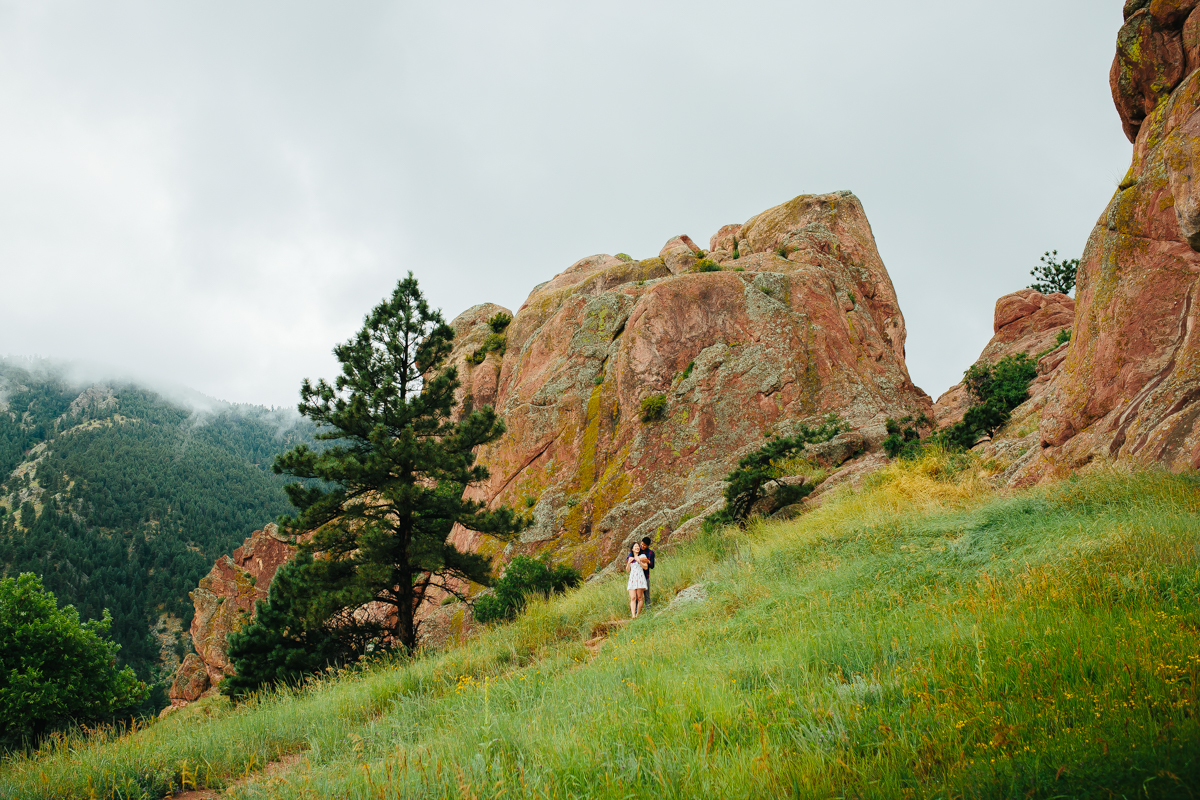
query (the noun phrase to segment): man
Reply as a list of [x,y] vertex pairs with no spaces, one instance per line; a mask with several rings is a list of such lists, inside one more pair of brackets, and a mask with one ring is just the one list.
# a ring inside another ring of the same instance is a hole
[[645,604],[649,604],[650,600],[650,592],[649,585],[650,571],[655,567],[655,554],[651,547],[651,539],[648,535],[642,538],[642,553],[648,557],[648,566],[643,570],[647,581],[647,587],[645,591],[644,600]]

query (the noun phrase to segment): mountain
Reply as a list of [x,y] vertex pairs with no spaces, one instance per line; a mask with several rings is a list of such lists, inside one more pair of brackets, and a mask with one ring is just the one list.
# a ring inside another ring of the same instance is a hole
[[298,443],[312,441],[312,427],[291,411],[213,402],[200,412],[149,389],[126,382],[76,382],[62,366],[0,361],[0,571],[9,576],[28,571],[37,573],[62,604],[74,604],[84,618],[99,618],[107,608],[113,616],[112,637],[122,646],[121,658],[146,680],[159,682],[189,649],[185,638],[177,634],[189,626],[192,610],[188,595],[216,558],[289,508],[281,478],[270,471],[274,456]]

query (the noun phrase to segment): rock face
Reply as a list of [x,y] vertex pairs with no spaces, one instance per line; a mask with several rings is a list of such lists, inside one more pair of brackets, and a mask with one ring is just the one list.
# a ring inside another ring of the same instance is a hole
[[[505,437],[479,455],[493,475],[474,495],[490,504],[531,508],[535,523],[506,553],[551,552],[590,573],[612,560],[631,538],[666,535],[720,498],[723,479],[741,455],[760,446],[770,433],[785,434],[828,413],[839,413],[872,446],[883,438],[886,417],[931,411],[930,399],[910,381],[904,361],[905,323],[860,202],[852,193],[798,197],[738,225],[725,226],[712,239],[708,255],[721,269],[701,272],[695,265],[704,254],[686,235],[669,240],[658,257],[637,261],[605,255],[586,257],[532,292],[509,325],[504,355],[493,352],[479,366],[460,360],[463,380],[479,398],[491,391],[480,386],[496,374],[495,406],[509,427]],[[497,554],[493,541],[458,528],[452,535],[459,547]],[[472,309],[453,323],[479,338],[482,314]],[[660,413],[645,415],[643,403],[661,402]]]
[[253,534],[230,556],[222,556],[190,595],[195,611],[190,630],[196,653],[188,655],[178,671],[169,693],[173,705],[178,706],[194,700],[213,688],[227,675],[233,672],[227,656],[227,634],[240,630],[253,617],[255,601],[266,600],[270,583],[277,569],[293,557],[297,549],[271,524]]
[[1097,457],[1165,465],[1174,470],[1200,467],[1200,298],[1200,241],[1200,173],[1195,169],[1200,158],[1200,62],[1196,58],[1200,40],[1200,11],[1195,0],[1132,1],[1126,4],[1127,21],[1120,32],[1112,74],[1113,95],[1127,133],[1134,142],[1132,165],[1090,237],[1079,268],[1073,340],[1053,381],[1039,431],[1044,451],[1022,474],[1026,482],[1071,470]]
[[[994,363],[1007,356],[1023,353],[1039,358],[1039,377],[1030,385],[1030,401],[1043,397],[1046,387],[1065,354],[1068,344],[1058,344],[1059,333],[1072,327],[1076,304],[1068,295],[1056,294],[1044,295],[1032,289],[1024,289],[1000,298],[996,303],[994,314],[994,335],[976,362]],[[960,421],[970,405],[970,398],[962,383],[952,387],[939,397],[934,407],[934,419],[938,428],[944,428]]]

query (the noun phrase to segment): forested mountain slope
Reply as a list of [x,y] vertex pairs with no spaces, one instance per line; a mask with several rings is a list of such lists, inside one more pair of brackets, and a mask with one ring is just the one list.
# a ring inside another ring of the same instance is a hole
[[[28,571],[40,574],[62,604],[74,603],[84,618],[99,618],[106,607],[113,615],[112,637],[122,645],[121,657],[146,680],[160,680],[163,641],[171,642],[170,629],[180,622],[186,630],[192,611],[187,595],[218,555],[230,551],[247,535],[289,508],[281,479],[270,471],[274,455],[311,438],[311,427],[292,412],[216,403],[210,411],[196,412],[145,388],[117,383],[79,385],[54,366],[0,362],[0,572],[8,576]],[[183,642],[166,658],[170,662],[187,648]],[[162,639],[151,632],[156,624],[167,634]]]

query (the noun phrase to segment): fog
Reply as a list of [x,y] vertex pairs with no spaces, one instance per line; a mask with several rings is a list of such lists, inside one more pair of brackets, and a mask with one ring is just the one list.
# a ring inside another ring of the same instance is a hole
[[1043,250],[1077,257],[1130,159],[1106,82],[1123,5],[1117,0],[862,2],[612,2],[600,4],[444,2],[70,3],[43,1],[0,3],[0,353],[68,360],[234,402],[294,407],[301,379],[335,375],[331,352],[409,269],[449,319],[476,302],[495,302],[515,310],[532,287],[592,252],[654,256],[669,237],[685,232],[703,244],[722,224],[739,221],[799,194],[851,189],[862,199],[908,323],[908,365],[915,381],[934,396],[956,381],[991,336],[992,307],[999,296],[1026,285]]

